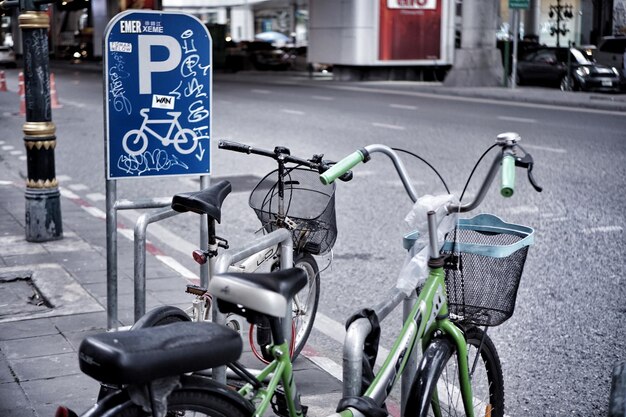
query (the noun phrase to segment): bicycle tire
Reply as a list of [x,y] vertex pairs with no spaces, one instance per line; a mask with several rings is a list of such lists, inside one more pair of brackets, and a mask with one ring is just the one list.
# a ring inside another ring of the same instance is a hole
[[[174,391],[167,397],[167,417],[171,417],[183,415],[187,417],[249,417],[253,414],[244,411],[230,400],[221,395],[201,390],[183,388]],[[129,401],[117,408],[118,411],[111,415],[117,417],[147,417],[151,415],[145,412],[138,406]]]
[[295,295],[296,299],[302,296],[306,298],[303,303],[305,306],[303,312],[297,311],[299,301],[294,300],[294,315],[292,319],[294,324],[295,332],[295,345],[291,360],[295,360],[302,351],[307,342],[313,327],[319,302],[320,288],[320,277],[319,268],[313,256],[307,253],[302,253],[294,258],[294,266],[304,269],[307,274],[307,286]]
[[[297,293],[293,305],[294,312],[292,320],[295,337],[291,359],[294,361],[302,351],[307,342],[313,327],[316,314],[319,302],[320,286],[320,279],[319,268],[313,256],[307,253],[301,253],[299,254],[294,254],[294,266],[304,269],[307,274],[307,286]],[[271,354],[265,347],[271,339],[271,335],[269,327],[269,323],[262,323],[262,326],[256,326],[256,340],[260,347],[261,357],[259,358],[269,363],[274,359]],[[301,302],[300,297],[306,299]]]
[[191,318],[180,308],[173,306],[160,306],[153,309],[140,318],[131,328],[131,330],[153,327],[178,322],[191,321]]
[[[431,344],[424,354],[425,367],[420,366],[420,372],[416,377],[411,390],[410,408],[412,412],[406,415],[418,415],[422,417],[434,416],[435,399],[438,397],[441,416],[466,416],[459,386],[457,352],[454,344],[448,338]],[[504,391],[502,371],[499,357],[493,343],[487,334],[477,327],[468,327],[465,332],[468,348],[468,364],[470,371],[475,416],[504,417]],[[475,360],[477,365],[472,373]]]

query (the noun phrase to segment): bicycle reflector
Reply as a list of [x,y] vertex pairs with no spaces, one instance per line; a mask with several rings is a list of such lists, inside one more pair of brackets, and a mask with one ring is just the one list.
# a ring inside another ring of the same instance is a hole
[[206,263],[207,261],[207,256],[205,252],[199,249],[192,251],[192,254],[193,258],[198,264],[202,265]]
[[78,417],[76,413],[69,409],[63,406],[59,406],[56,411],[55,416],[56,417]]

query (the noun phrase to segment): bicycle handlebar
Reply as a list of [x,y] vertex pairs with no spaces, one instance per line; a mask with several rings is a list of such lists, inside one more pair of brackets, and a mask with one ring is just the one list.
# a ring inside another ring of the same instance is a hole
[[[531,173],[534,163],[531,155],[518,145],[519,135],[512,133],[499,135],[497,143],[502,149],[496,156],[488,173],[474,201],[466,204],[460,205],[449,203],[446,208],[447,212],[467,212],[472,210],[480,204],[485,196],[498,170],[502,165],[502,177],[501,194],[505,197],[510,197],[514,194],[515,172],[515,166],[527,168],[528,176],[530,183],[539,193],[543,189],[537,185]],[[413,201],[417,201],[417,196],[397,155],[393,150],[383,145],[369,145],[345,157],[327,171],[320,175],[320,181],[324,184],[330,184],[346,172],[361,162],[367,162],[372,152],[382,152],[387,154],[393,161],[407,192]],[[515,157],[515,151],[518,147],[524,153],[524,157]]]
[[330,167],[330,168],[320,175],[320,179],[323,184],[326,185],[330,184],[343,175],[348,172],[359,163],[365,161],[365,156],[363,150],[359,150],[350,155],[349,155]]
[[510,153],[503,154],[502,165],[501,192],[502,197],[510,197],[514,194],[515,178],[515,160],[514,156]]
[[[224,140],[218,141],[218,148],[226,150],[248,154],[253,154],[268,157],[283,163],[291,163],[308,167],[316,170],[322,174],[335,164],[333,161],[323,160],[323,155],[315,155],[309,160],[307,160],[290,155],[290,150],[285,147],[275,147],[274,151],[257,148],[236,142]],[[333,180],[338,178],[343,181],[348,181],[352,178],[352,174],[348,168],[347,172],[343,172],[340,176],[334,178]]]

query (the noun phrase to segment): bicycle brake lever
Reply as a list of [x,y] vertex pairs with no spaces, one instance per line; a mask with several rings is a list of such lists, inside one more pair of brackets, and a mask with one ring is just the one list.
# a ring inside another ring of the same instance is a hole
[[537,184],[532,173],[534,162],[532,155],[528,153],[522,148],[518,144],[518,146],[524,153],[524,157],[516,157],[515,165],[519,167],[526,168],[529,181],[533,187],[537,192],[542,192],[543,188]]
[[347,182],[353,179],[353,173],[351,170],[339,177],[339,181],[340,180],[344,182]]
[[537,192],[542,192],[543,188],[537,184],[532,174],[533,164],[531,163],[528,168],[527,171],[527,173],[529,181],[533,187]]

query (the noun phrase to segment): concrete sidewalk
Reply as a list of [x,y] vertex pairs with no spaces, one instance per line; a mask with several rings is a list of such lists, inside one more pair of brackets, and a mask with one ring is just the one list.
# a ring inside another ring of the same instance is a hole
[[[106,267],[105,222],[94,220],[86,203],[62,196],[64,237],[60,240],[46,243],[28,243],[24,237],[24,193],[22,181],[5,171],[0,163],[0,306],[0,415],[10,417],[53,416],[57,406],[63,403],[78,412],[86,411],[94,402],[98,391],[98,384],[80,372],[76,353],[84,336],[105,330],[107,321],[106,306]],[[311,408],[310,416],[322,416],[332,413],[341,395],[341,383],[314,365],[309,359],[303,357],[296,361],[296,377],[303,395],[303,402]],[[148,280],[148,309],[160,305],[189,306],[193,297],[185,293],[185,281],[172,270],[149,255],[147,260]],[[133,305],[133,283],[132,244],[130,240],[120,238],[117,243],[120,255],[119,282],[119,318],[123,325],[132,325]],[[243,360],[245,364],[260,367],[260,363],[246,350]]]

